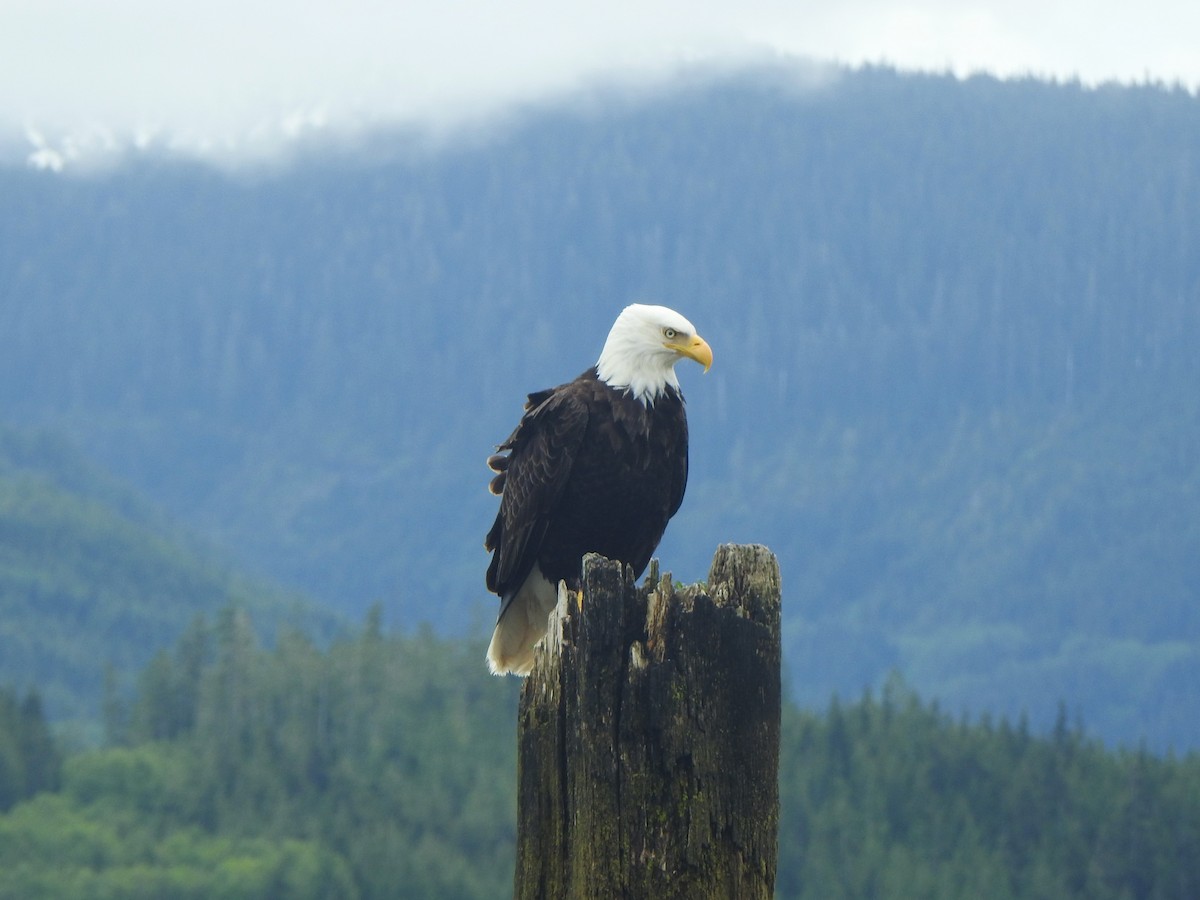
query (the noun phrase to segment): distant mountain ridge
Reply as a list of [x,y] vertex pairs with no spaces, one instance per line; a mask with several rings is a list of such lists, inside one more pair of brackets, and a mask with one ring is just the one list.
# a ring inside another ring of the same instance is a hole
[[88,462],[69,442],[51,433],[0,427],[0,683],[38,691],[54,719],[74,719],[89,729],[98,723],[107,678],[119,696],[156,651],[172,644],[196,617],[212,618],[230,604],[244,608],[268,637],[286,624],[305,631],[328,634],[334,619],[300,598],[240,574],[129,489]]
[[757,540],[776,548],[784,568],[792,686],[807,703],[879,683],[894,666],[923,694],[957,708],[1019,712],[1048,725],[1062,699],[1108,740],[1200,747],[1200,716],[1178,714],[1199,674],[1200,523],[1200,253],[1200,100],[1185,91],[915,75],[864,68],[819,87],[797,86],[784,70],[748,71],[636,103],[539,110],[484,138],[423,153],[385,134],[358,155],[316,154],[279,173],[238,178],[160,159],[87,180],[1,170],[0,419],[63,429],[93,457],[250,565],[356,615],[379,600],[393,622],[459,632],[495,613],[482,585],[482,536],[493,509],[482,460],[514,424],[525,392],[567,380],[592,361],[617,308],[639,298],[675,305],[695,322],[717,353],[710,375],[683,374],[694,438],[690,491],[658,554],[685,581],[702,577],[717,542]]

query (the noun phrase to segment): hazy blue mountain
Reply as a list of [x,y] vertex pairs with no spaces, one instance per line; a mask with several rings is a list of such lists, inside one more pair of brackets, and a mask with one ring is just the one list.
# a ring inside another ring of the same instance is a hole
[[38,689],[51,715],[60,720],[72,718],[89,728],[98,722],[107,680],[111,689],[122,693],[157,651],[174,643],[196,617],[212,617],[232,604],[244,608],[268,637],[286,623],[327,636],[334,617],[261,581],[247,579],[128,488],[87,462],[70,443],[50,433],[0,428],[0,684]]
[[617,309],[637,298],[672,304],[694,320],[717,354],[711,374],[682,369],[694,436],[690,491],[658,554],[680,579],[702,578],[717,542],[763,541],[780,553],[786,588],[787,663],[797,697],[817,704],[833,690],[852,695],[897,667],[921,693],[954,708],[1028,711],[1035,726],[1052,720],[1060,698],[1106,739],[1200,747],[1200,353],[1200,99],[1180,90],[853,72],[818,88],[785,67],[704,81],[640,101],[612,97],[515,116],[499,128],[433,147],[405,134],[378,134],[355,150],[313,148],[284,170],[231,176],[164,159],[141,159],[99,177],[71,178],[18,170],[0,171],[0,419],[63,429],[95,459],[252,567],[356,615],[378,599],[392,621],[460,633],[495,614],[484,588],[482,539],[494,511],[483,460],[515,423],[524,393],[571,378],[594,360]]

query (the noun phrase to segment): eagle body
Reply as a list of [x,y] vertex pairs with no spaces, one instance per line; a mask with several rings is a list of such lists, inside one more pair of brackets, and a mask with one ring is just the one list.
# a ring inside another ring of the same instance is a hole
[[650,408],[599,380],[594,367],[564,385],[530,395],[520,425],[499,448],[510,453],[493,463],[502,466],[491,487],[502,496],[501,508],[484,545],[494,552],[487,574],[487,589],[502,596],[525,581],[535,566],[550,583],[578,580],[582,556],[590,551],[628,563],[640,576],[683,498],[688,469],[687,426],[681,394],[672,388]]
[[501,597],[501,611],[488,652],[489,669],[497,674],[528,674],[533,662],[533,647],[545,633],[547,617],[557,601],[559,581],[576,586],[584,554],[592,551],[628,564],[640,577],[683,498],[688,474],[688,430],[683,397],[673,371],[674,363],[686,356],[711,365],[711,351],[684,317],[665,308],[635,305],[626,309],[614,325],[599,362],[568,383],[529,395],[521,422],[488,463],[496,473],[491,483],[492,492],[501,496],[500,507],[484,545],[493,554],[486,574],[487,588]]

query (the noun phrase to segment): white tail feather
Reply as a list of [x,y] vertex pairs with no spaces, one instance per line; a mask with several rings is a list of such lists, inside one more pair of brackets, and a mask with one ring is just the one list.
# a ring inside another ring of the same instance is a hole
[[513,674],[526,677],[530,672],[534,661],[534,647],[546,633],[548,616],[557,603],[557,591],[536,566],[498,619],[488,648],[487,659],[489,670],[495,675]]

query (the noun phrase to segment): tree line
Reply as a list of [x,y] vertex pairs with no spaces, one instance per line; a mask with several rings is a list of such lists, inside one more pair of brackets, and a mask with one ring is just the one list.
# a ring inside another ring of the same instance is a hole
[[[161,653],[145,668],[132,695],[109,697],[106,746],[57,756],[35,700],[0,691],[0,787],[7,804],[0,816],[0,897],[339,897],[497,898],[510,895],[515,835],[515,681],[489,678],[480,662],[483,643],[384,633],[375,611],[361,630],[321,649],[299,633],[282,634],[272,647],[261,647],[243,612],[228,608],[213,623],[197,619],[173,651]],[[781,826],[777,896],[784,898],[1086,898],[1090,900],[1186,900],[1200,892],[1200,759],[1104,748],[1061,714],[1052,734],[1036,736],[1023,721],[953,719],[894,679],[879,693],[810,713],[785,704],[781,765]],[[7,776],[30,758],[45,765],[21,782]]]

